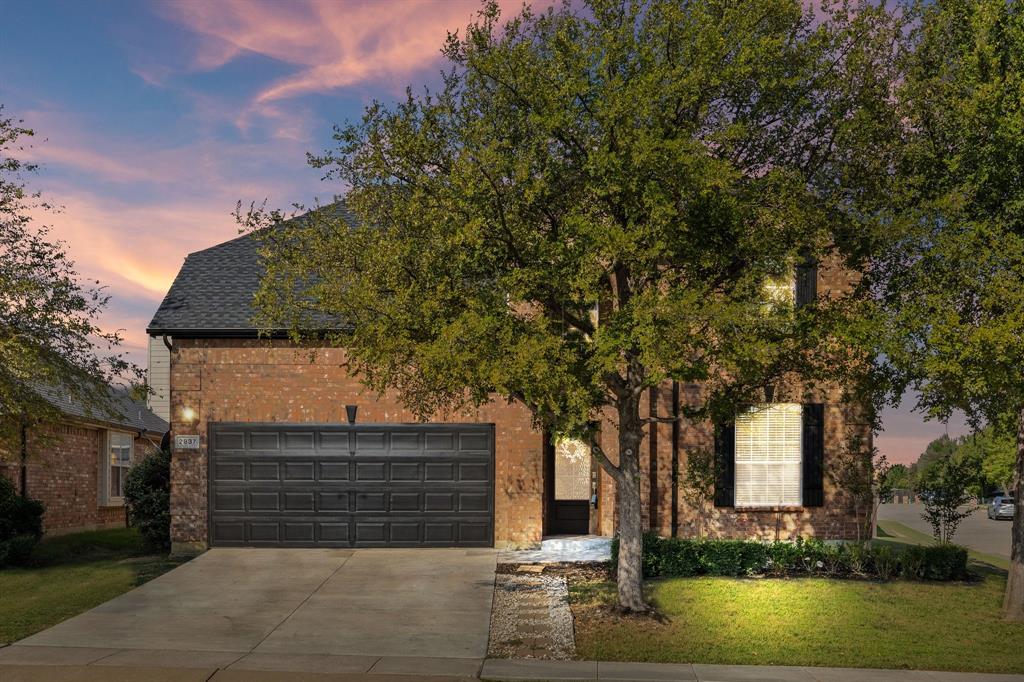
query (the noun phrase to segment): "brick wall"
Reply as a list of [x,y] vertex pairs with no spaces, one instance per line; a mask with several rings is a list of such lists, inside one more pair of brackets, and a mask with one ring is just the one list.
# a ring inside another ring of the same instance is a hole
[[[125,514],[123,505],[104,506],[99,500],[100,453],[105,437],[105,430],[98,427],[73,423],[63,423],[29,432],[29,454],[27,472],[27,487],[29,496],[42,501],[45,506],[44,531],[49,535],[108,527],[124,526]],[[15,485],[19,485],[19,468],[15,452],[0,468]],[[136,439],[133,454],[133,461],[139,461],[154,448],[147,439]]]
[[[761,539],[792,539],[799,536],[816,536],[825,539],[853,539],[857,537],[857,523],[851,498],[832,483],[829,473],[834,467],[837,456],[846,448],[852,436],[857,435],[869,442],[870,430],[859,420],[856,410],[842,400],[841,391],[837,389],[806,390],[794,381],[777,389],[776,400],[801,403],[816,402],[826,403],[825,422],[824,490],[825,499],[823,507],[776,510],[769,509],[749,510],[707,507],[704,514],[703,531],[707,536]],[[645,529],[654,529],[666,537],[672,533],[672,428],[670,424],[656,424],[647,433],[655,432],[656,448],[652,459],[649,436],[641,444],[641,502]],[[689,453],[702,448],[713,448],[713,429],[710,423],[688,423],[684,421],[679,430],[678,473],[682,483]],[[599,507],[592,522],[593,531],[605,535],[613,535],[615,528],[615,486],[610,476],[602,470],[599,477]],[[825,262],[818,267],[818,296],[833,297],[849,289],[851,278],[838,264]],[[680,489],[678,495],[678,535],[696,538],[701,528],[699,509],[688,505]],[[602,420],[601,445],[614,463],[618,460],[617,430],[613,411],[607,410]],[[666,418],[672,414],[671,382],[666,382],[656,390],[656,415]],[[699,405],[702,398],[699,384],[680,385],[680,404]],[[641,408],[641,415],[651,415],[649,395],[645,395]]]
[[[284,341],[175,339],[171,362],[171,413],[173,434],[198,433],[202,439],[199,451],[176,451],[172,458],[172,540],[177,551],[201,550],[207,543],[207,423],[212,422],[346,422],[345,404],[358,404],[360,423],[407,423],[417,421],[393,395],[378,396],[368,391],[346,371],[344,350],[297,348]],[[498,547],[532,546],[540,541],[542,532],[542,436],[532,425],[528,411],[518,405],[498,401],[464,413],[433,415],[432,422],[495,423],[495,540]],[[198,417],[195,426],[182,422],[182,409],[192,408]]]

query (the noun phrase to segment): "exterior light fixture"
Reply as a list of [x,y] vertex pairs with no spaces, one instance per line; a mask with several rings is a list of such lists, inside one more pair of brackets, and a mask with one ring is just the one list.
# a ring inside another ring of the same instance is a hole
[[347,405],[345,406],[347,417],[349,424],[355,424],[357,415],[358,405]]
[[194,409],[190,407],[186,407],[182,409],[181,416],[184,421],[190,424],[194,424],[197,418],[196,413]]

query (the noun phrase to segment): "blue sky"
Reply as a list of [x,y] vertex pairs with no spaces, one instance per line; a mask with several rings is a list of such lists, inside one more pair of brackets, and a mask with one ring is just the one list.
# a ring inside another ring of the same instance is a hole
[[[44,166],[36,183],[64,212],[42,218],[67,245],[82,274],[108,284],[113,300],[104,325],[125,330],[127,348],[144,364],[145,328],[186,254],[238,235],[232,213],[237,201],[264,201],[279,207],[331,197],[343,188],[322,182],[319,173],[306,165],[305,154],[329,147],[332,124],[355,118],[372,99],[395,100],[406,86],[437,82],[445,30],[463,28],[478,7],[476,0],[317,1],[261,2],[183,0],[179,2],[2,0],[4,19],[0,29],[0,99],[5,115],[22,119],[38,133],[29,156]],[[928,441],[946,431],[944,425],[924,422],[905,407],[886,416],[886,430],[877,443],[894,460],[914,459]]]

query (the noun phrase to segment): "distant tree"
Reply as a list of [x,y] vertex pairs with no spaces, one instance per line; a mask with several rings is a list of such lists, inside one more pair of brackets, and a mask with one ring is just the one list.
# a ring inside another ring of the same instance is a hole
[[50,238],[48,227],[33,224],[33,210],[54,210],[39,195],[26,188],[25,175],[34,172],[37,166],[17,159],[34,133],[19,121],[4,117],[0,106],[0,454],[13,455],[21,460],[20,493],[26,494],[25,464],[29,453],[27,433],[31,426],[55,421],[61,416],[40,394],[39,387],[50,387],[78,397],[101,416],[110,411],[109,381],[139,373],[118,350],[121,340],[119,333],[105,331],[98,326],[98,319],[109,299],[97,282],[81,280],[62,243]]
[[905,464],[899,463],[891,465],[886,475],[887,484],[891,490],[904,489],[908,490],[912,488],[912,483],[910,469]]
[[[963,410],[974,425],[993,424],[1002,432],[1017,434],[1016,498],[1024,497],[1024,296],[1024,134],[1024,4],[1002,0],[943,0],[919,3],[905,76],[894,91],[906,129],[904,151],[894,166],[901,182],[893,188],[891,224],[896,238],[886,258],[875,264],[870,274],[885,280],[882,299],[892,316],[882,338],[890,341],[879,356],[904,372],[921,397],[919,405],[935,418],[947,417],[955,410]],[[1013,524],[1011,562],[1004,605],[1005,618],[1024,621],[1024,505],[1018,505]]]
[[[596,459],[615,483],[619,544],[617,583],[620,607],[646,611],[641,570],[641,445],[650,417],[641,413],[642,395],[668,378],[703,384],[705,400],[685,415],[693,419],[733,419],[740,405],[764,400],[766,389],[862,371],[864,355],[843,342],[850,303],[866,300],[861,289],[834,291],[802,309],[765,295],[768,283],[811,259],[856,271],[864,263],[867,241],[885,228],[873,220],[891,164],[885,155],[899,128],[891,104],[894,68],[905,34],[897,16],[867,0],[843,4],[818,17],[797,0],[590,0],[521,14],[502,24],[497,4],[490,1],[464,33],[451,35],[443,51],[451,64],[440,91],[409,96],[392,108],[372,103],[360,121],[336,130],[337,147],[311,161],[351,189],[345,200],[362,224],[354,227],[325,210],[282,230],[264,230],[268,272],[257,298],[265,328],[291,328],[293,339],[313,340],[302,330],[322,329],[324,319],[344,319],[350,326],[314,339],[346,347],[351,368],[373,389],[394,389],[419,416],[499,397],[526,405],[542,429],[589,440]],[[619,440],[607,455],[591,424],[613,414]],[[253,228],[267,224],[258,213],[242,219]]]
[[921,480],[931,466],[954,455],[959,447],[958,443],[946,434],[930,441],[915,463],[910,466],[911,477],[915,480]]
[[925,510],[922,516],[932,527],[935,539],[942,543],[950,543],[961,521],[972,513],[974,509],[966,507],[971,501],[972,497],[969,490],[970,476],[969,464],[953,456],[947,456],[927,468],[918,482],[916,490],[924,504]]

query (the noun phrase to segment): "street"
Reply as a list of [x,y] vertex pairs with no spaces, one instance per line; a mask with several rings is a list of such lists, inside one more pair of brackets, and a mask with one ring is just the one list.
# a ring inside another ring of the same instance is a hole
[[[989,520],[986,515],[986,508],[982,506],[975,510],[971,516],[963,520],[954,537],[954,542],[981,553],[993,555],[1009,559],[1012,521],[1004,520]],[[931,526],[921,517],[925,505],[917,504],[882,504],[879,509],[879,520],[883,522],[887,520],[897,522],[928,535],[932,534]]]

